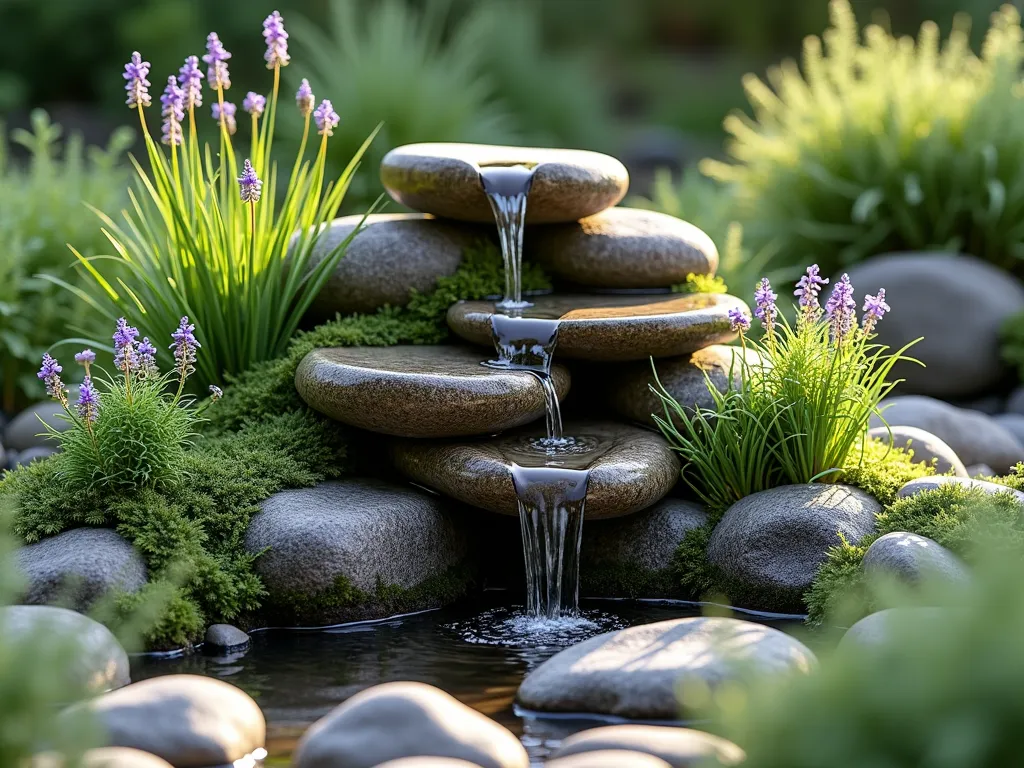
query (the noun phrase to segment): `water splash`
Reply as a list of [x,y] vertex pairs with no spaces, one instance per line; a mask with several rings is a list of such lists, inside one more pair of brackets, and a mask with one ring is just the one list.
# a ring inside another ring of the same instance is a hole
[[570,646],[596,635],[626,627],[628,623],[617,615],[594,609],[566,613],[557,619],[532,616],[517,608],[500,607],[487,610],[471,619],[449,623],[445,627],[454,632],[465,642],[473,644],[515,648],[543,653],[538,662],[547,658],[549,654],[543,652]]
[[480,181],[491,207],[497,225],[504,264],[505,284],[504,299],[497,305],[503,309],[525,308],[532,305],[522,299],[522,247],[526,213],[527,200],[532,184],[536,165],[513,164],[481,166],[478,170]]

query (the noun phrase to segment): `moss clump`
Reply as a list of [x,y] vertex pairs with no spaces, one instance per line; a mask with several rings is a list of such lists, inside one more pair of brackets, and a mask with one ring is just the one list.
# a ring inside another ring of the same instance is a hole
[[896,500],[898,491],[907,483],[915,479],[935,474],[934,466],[913,461],[913,451],[889,446],[886,442],[876,439],[871,439],[862,444],[863,452],[855,450],[848,460],[847,465],[838,478],[838,482],[857,487],[869,494],[885,507]]
[[581,564],[580,577],[580,594],[587,597],[644,598],[686,598],[672,568],[657,570],[646,569],[619,563],[608,563],[595,562]]

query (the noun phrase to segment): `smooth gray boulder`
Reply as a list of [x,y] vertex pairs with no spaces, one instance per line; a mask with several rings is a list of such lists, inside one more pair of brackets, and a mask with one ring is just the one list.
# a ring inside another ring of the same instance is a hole
[[881,511],[881,505],[864,491],[850,486],[828,484],[782,486],[750,495],[731,505],[715,529],[708,543],[707,558],[726,581],[727,596],[736,604],[760,610],[797,613],[803,610],[802,595],[810,586],[830,547],[839,545],[841,535],[853,544],[875,530],[877,513]]
[[655,756],[639,752],[614,749],[616,750],[604,750],[565,756],[547,760],[544,764],[546,768],[672,768],[669,763]]
[[1016,438],[1024,446],[1024,414],[1012,413],[1003,413],[992,416],[993,420]]
[[[851,266],[847,271],[860,296],[884,287],[891,310],[877,327],[877,342],[895,350],[920,337],[924,338],[909,350],[909,355],[925,364],[925,368],[911,363],[899,363],[892,372],[892,379],[905,379],[900,391],[937,397],[964,397],[984,392],[998,383],[1006,371],[1000,353],[1000,336],[1002,327],[1007,318],[1024,311],[1024,287],[1017,278],[985,261],[968,255],[944,253],[895,253],[876,256]],[[962,455],[964,463],[974,463]]]
[[[135,749],[116,747],[103,747],[89,750],[83,755],[79,768],[172,768],[171,764],[157,756]],[[49,752],[34,755],[30,764],[30,768],[69,768],[69,763],[63,755]]]
[[49,446],[37,446],[18,452],[13,451],[8,452],[7,458],[8,468],[13,469],[28,465],[35,461],[48,458],[58,452],[58,448]]
[[541,712],[561,712],[609,715],[636,720],[676,720],[694,714],[681,711],[678,688],[693,684],[713,688],[738,679],[740,667],[766,674],[808,673],[817,662],[813,653],[796,639],[765,625],[733,619],[700,617],[657,622],[598,635],[560,652],[528,674],[518,692],[517,701],[524,708]]
[[35,605],[60,602],[81,611],[87,610],[99,597],[112,592],[138,592],[147,582],[147,568],[142,558],[132,545],[113,530],[102,528],[77,528],[20,548],[16,553],[17,564],[27,581],[26,591],[22,594],[22,602]]
[[284,619],[328,625],[358,618],[381,618],[395,612],[392,605],[377,601],[378,590],[413,592],[410,597],[416,604],[403,606],[404,611],[438,606],[439,595],[414,593],[461,563],[468,553],[466,538],[445,500],[407,486],[374,479],[348,478],[313,487],[278,492],[261,504],[261,510],[252,520],[244,543],[251,554],[270,549],[255,562],[269,593],[268,609],[283,612]]
[[937,474],[951,474],[961,477],[968,477],[967,469],[964,464],[952,449],[938,437],[922,429],[908,426],[893,426],[888,428],[883,426],[870,429],[868,435],[883,442],[908,451],[912,451],[914,462],[930,464],[934,467]]
[[214,649],[229,650],[240,650],[248,647],[251,643],[249,635],[235,626],[227,624],[213,624],[206,631],[204,643]]
[[880,537],[869,546],[863,560],[862,567],[867,575],[889,575],[907,583],[916,584],[926,578],[937,578],[956,583],[966,582],[969,578],[969,572],[965,564],[954,554],[930,538],[907,532],[893,532]]
[[0,629],[9,641],[18,641],[41,634],[58,636],[66,640],[70,657],[68,686],[72,689],[79,689],[92,693],[98,693],[127,685],[130,681],[129,659],[126,652],[108,628],[84,615],[64,608],[34,605],[0,606]]
[[985,464],[976,464],[966,467],[969,478],[985,478],[996,477],[996,474],[992,468]]
[[297,744],[291,764],[297,768],[373,768],[390,760],[418,756],[457,758],[485,768],[529,768],[529,758],[519,739],[503,727],[437,688],[417,682],[394,682],[375,686],[351,697],[309,728]]
[[6,426],[3,437],[3,443],[9,451],[21,452],[36,447],[56,448],[58,444],[47,436],[46,424],[59,431],[63,431],[69,428],[70,424],[63,416],[67,417],[64,409],[56,401],[42,401],[20,412]]
[[570,756],[602,753],[607,750],[625,750],[644,753],[656,757],[674,768],[692,768],[711,765],[734,766],[742,763],[746,756],[742,749],[726,739],[690,728],[629,724],[607,726],[581,731],[566,738],[552,753],[553,758],[566,759]]
[[882,416],[871,416],[870,428],[882,427],[887,423],[890,427],[901,426],[917,427],[931,433],[948,445],[966,466],[977,464],[987,464],[999,473],[1007,473],[1018,462],[1024,460],[1024,447],[1010,432],[991,417],[976,411],[961,409],[930,397],[908,395],[888,398],[881,402]]
[[913,625],[932,624],[938,632],[948,623],[957,619],[948,609],[933,607],[903,607],[887,609],[873,613],[860,620],[847,630],[839,643],[838,650],[845,653],[855,646],[865,647],[878,646],[889,642],[895,627]]
[[903,498],[925,491],[934,490],[946,485],[954,484],[979,490],[988,495],[992,495],[1008,493],[1012,495],[1019,503],[1024,504],[1024,493],[999,484],[982,480],[968,478],[935,476],[915,479],[905,484],[898,492],[898,497]]
[[427,757],[419,756],[390,760],[375,767],[378,768],[480,768],[479,764],[471,763],[461,759],[437,757]]

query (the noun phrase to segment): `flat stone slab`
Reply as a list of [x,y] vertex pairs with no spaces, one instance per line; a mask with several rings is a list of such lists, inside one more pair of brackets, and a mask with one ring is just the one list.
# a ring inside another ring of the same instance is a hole
[[[562,434],[575,438],[590,449],[571,459],[573,468],[592,467],[584,515],[586,519],[610,518],[630,514],[650,506],[666,495],[679,479],[680,462],[660,434],[634,426],[598,421],[582,421],[565,423]],[[397,468],[413,480],[473,506],[508,515],[518,515],[518,506],[511,473],[511,464],[536,465],[541,454],[530,447],[530,439],[545,436],[541,425],[519,430],[496,438],[471,441],[397,441],[393,447],[393,457]]]
[[[545,414],[543,386],[538,378],[529,372],[491,368],[480,364],[491,357],[481,351],[462,347],[401,345],[390,347],[361,347],[318,349],[306,355],[296,372],[296,387],[301,398],[314,409],[338,421],[367,430],[402,437],[445,437],[490,434],[532,422]],[[552,368],[552,377],[559,400],[567,394],[571,382],[567,369],[557,365]]]
[[[595,361],[618,361],[645,360],[650,357],[672,357],[693,353],[710,345],[730,342],[738,336],[730,327],[728,311],[734,307],[750,311],[741,299],[724,294],[605,295],[567,294],[534,297],[534,307],[526,311],[526,317],[560,319],[556,357]],[[496,311],[493,303],[484,301],[465,301],[452,305],[446,318],[452,331],[469,342],[492,347],[491,316]]]
[[538,262],[553,275],[583,286],[611,289],[667,288],[685,282],[688,274],[707,275],[715,273],[719,260],[718,252],[710,237],[696,226],[672,216],[642,209],[615,207],[577,222],[529,228],[526,233],[524,247],[526,256]]
[[617,204],[625,195],[628,188],[628,173],[622,163],[608,155],[580,150],[532,148],[453,143],[422,143],[399,147],[389,152],[382,160],[380,174],[382,184],[394,200],[415,210],[464,221],[494,223],[493,214],[478,177],[479,166],[537,165],[528,199],[526,223],[558,223],[575,221],[600,212]]

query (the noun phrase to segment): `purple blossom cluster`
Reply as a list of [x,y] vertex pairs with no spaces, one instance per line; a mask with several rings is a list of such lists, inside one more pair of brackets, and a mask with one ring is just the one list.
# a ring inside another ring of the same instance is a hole
[[334,111],[333,106],[330,100],[324,99],[314,112],[313,115],[319,134],[329,137],[333,134],[333,129],[340,123],[340,116]]
[[151,343],[148,337],[144,337],[141,343],[138,344],[137,351],[137,370],[139,375],[144,378],[156,378],[158,375],[158,371],[155,358],[157,351],[156,347]]
[[807,268],[805,275],[798,282],[794,294],[799,298],[798,304],[801,309],[801,315],[803,319],[816,320],[820,314],[819,294],[823,286],[829,283],[828,279],[820,277],[818,264],[813,264]]
[[264,113],[266,106],[266,98],[263,96],[252,91],[249,91],[244,99],[242,103],[242,108],[255,118],[259,118]]
[[243,203],[257,203],[260,199],[262,186],[263,182],[259,178],[254,169],[249,159],[245,159],[244,163],[242,175],[237,178],[240,188],[240,196]]
[[180,319],[178,328],[171,335],[173,343],[169,348],[174,350],[173,354],[179,374],[183,378],[193,373],[196,360],[196,350],[201,346],[194,335],[195,328],[194,324],[190,324],[187,315]]
[[139,334],[138,329],[128,325],[124,317],[118,320],[113,338],[114,344],[114,364],[116,368],[127,374],[131,371],[135,370],[138,364],[138,354],[135,341]]
[[885,302],[885,288],[880,288],[876,296],[866,295],[863,310],[865,314],[863,320],[863,326],[865,333],[871,333],[875,326],[890,309],[889,305]]
[[730,323],[731,331],[743,333],[751,328],[751,320],[747,313],[742,308],[734,307],[728,311],[728,316]]
[[79,395],[76,404],[78,415],[83,418],[89,425],[96,421],[99,411],[99,394],[94,385],[91,376],[87,374],[84,378],[79,389]]
[[778,313],[776,304],[777,296],[772,289],[769,280],[763,277],[754,293],[755,305],[754,315],[761,321],[764,328],[770,332],[773,330]]
[[210,32],[207,38],[206,53],[202,57],[204,62],[208,65],[207,78],[210,87],[216,90],[228,90],[231,85],[227,62],[231,58],[231,54],[225,49],[216,32]]
[[181,124],[184,119],[184,110],[185,92],[178,86],[176,77],[171,74],[168,79],[166,88],[161,98],[163,122],[162,131],[162,143],[172,146],[179,146],[182,142],[182,129]]
[[60,375],[63,370],[56,359],[47,353],[43,355],[41,368],[36,376],[43,381],[46,387],[47,395],[64,403],[65,397],[66,389],[61,379]]
[[151,84],[148,79],[151,63],[142,60],[140,53],[136,51],[132,54],[130,62],[125,65],[123,77],[127,81],[125,87],[127,94],[126,104],[131,108],[141,108],[150,106],[151,98],[148,89]]
[[180,68],[178,80],[184,94],[184,107],[190,109],[202,106],[202,84],[203,74],[199,66],[199,58],[193,55],[186,58],[184,65]]
[[267,50],[264,56],[268,69],[286,66],[290,60],[287,41],[289,36],[284,27],[283,18],[276,9],[263,21],[263,36],[267,45]]
[[853,287],[848,275],[844,273],[835,286],[831,295],[826,303],[825,310],[826,316],[830,322],[832,341],[838,344],[842,342],[849,334],[856,322],[856,304],[854,297]]
[[311,115],[313,111],[315,99],[312,89],[307,79],[303,78],[296,93],[296,103],[300,113],[303,117],[307,117]]
[[226,101],[222,104],[218,102],[212,104],[212,114],[213,118],[226,128],[227,132],[231,135],[235,134],[237,129],[236,116],[237,108],[234,103]]

